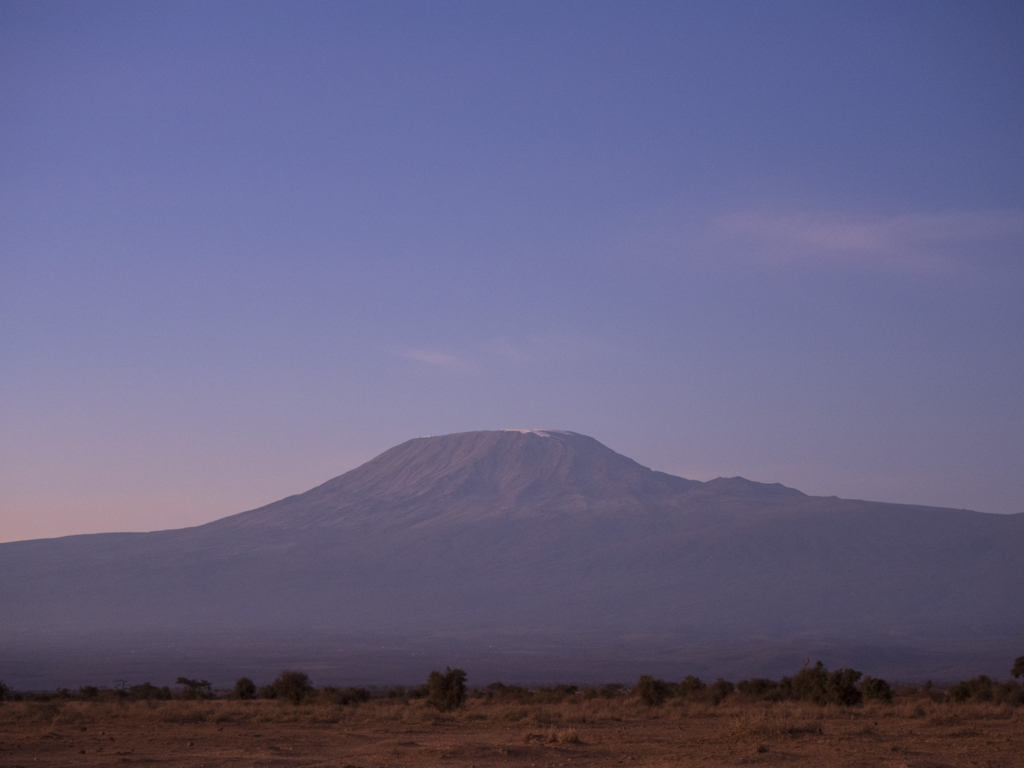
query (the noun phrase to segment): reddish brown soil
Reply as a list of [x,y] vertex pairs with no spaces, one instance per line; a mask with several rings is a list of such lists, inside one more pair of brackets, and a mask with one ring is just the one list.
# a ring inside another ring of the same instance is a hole
[[845,710],[796,704],[703,706],[669,705],[650,711],[634,701],[515,706],[473,702],[453,715],[440,715],[418,703],[373,702],[355,707],[283,706],[273,702],[170,702],[157,704],[7,703],[0,707],[0,767],[147,765],[162,766],[357,766],[361,767],[442,765],[463,768],[507,765],[536,767],[607,766],[887,766],[911,768],[974,766],[1017,768],[1024,765],[1024,711],[995,706],[918,703],[875,705]]

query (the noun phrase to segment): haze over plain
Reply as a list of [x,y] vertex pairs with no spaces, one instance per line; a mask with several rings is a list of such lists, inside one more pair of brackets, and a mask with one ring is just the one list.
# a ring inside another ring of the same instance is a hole
[[87,532],[174,528],[207,522],[314,486],[413,436],[512,426],[555,425],[593,436],[647,466],[699,481],[736,474],[817,494],[1012,513],[1024,511],[1024,160],[1020,138],[1024,133],[1024,10],[1017,4],[628,3],[486,4],[57,3],[5,2],[0,11],[0,446],[0,542]]

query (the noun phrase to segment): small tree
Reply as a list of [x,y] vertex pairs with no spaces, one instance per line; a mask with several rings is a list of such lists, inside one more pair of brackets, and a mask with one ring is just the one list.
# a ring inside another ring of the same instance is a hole
[[1024,677],[1024,656],[1016,658],[1011,673],[1014,678],[1019,678]]
[[683,698],[703,692],[706,688],[706,684],[702,682],[699,678],[692,675],[689,675],[677,685],[677,695]]
[[671,693],[669,685],[664,681],[648,675],[644,675],[639,678],[635,691],[636,690],[644,704],[648,706],[661,706]]
[[286,670],[282,672],[274,682],[273,687],[275,698],[286,700],[298,705],[313,689],[309,677],[306,673]]
[[10,691],[10,689],[0,680],[0,702],[3,702],[7,697]]
[[182,699],[193,700],[207,699],[213,697],[211,683],[205,680],[195,680],[183,677],[179,677],[176,682],[179,685],[185,686],[182,695]]
[[135,701],[140,700],[171,700],[171,695],[170,689],[166,686],[160,687],[153,686],[151,683],[147,682],[140,685],[131,686],[128,690],[128,698]]
[[444,674],[433,670],[430,674],[427,683],[428,689],[429,703],[442,711],[450,711],[462,705],[466,697],[466,672],[460,669],[452,670],[449,666]]
[[256,697],[257,690],[255,685],[252,680],[246,677],[242,677],[236,681],[232,695],[233,698],[245,700],[250,700]]

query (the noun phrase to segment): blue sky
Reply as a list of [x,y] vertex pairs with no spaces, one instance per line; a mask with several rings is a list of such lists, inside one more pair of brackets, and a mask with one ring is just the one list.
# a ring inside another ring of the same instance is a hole
[[0,456],[0,541],[110,530],[151,530],[204,522],[307,489],[410,437],[476,429],[547,427],[581,431],[651,467],[702,480],[737,474],[818,494],[1024,513],[1024,7],[1012,2],[695,3],[56,3],[0,3]]

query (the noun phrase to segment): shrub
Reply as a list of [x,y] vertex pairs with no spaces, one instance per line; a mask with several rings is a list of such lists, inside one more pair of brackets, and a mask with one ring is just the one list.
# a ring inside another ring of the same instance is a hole
[[959,703],[966,701],[971,695],[972,689],[969,681],[961,681],[948,689],[947,693],[952,700]]
[[706,684],[693,675],[689,675],[677,685],[676,690],[677,695],[683,698],[703,692],[706,688]]
[[271,700],[276,698],[277,694],[273,684],[261,686],[257,689],[257,698]]
[[777,682],[769,679],[755,678],[738,682],[736,688],[741,694],[752,697],[761,698],[773,698],[772,694],[776,692],[779,686]]
[[844,706],[852,706],[862,703],[863,695],[857,684],[862,676],[861,672],[851,669],[841,669],[829,672],[819,660],[813,667],[806,666],[791,678],[783,677],[779,684],[779,698],[812,702],[820,705],[833,704]]
[[460,669],[452,670],[449,666],[444,674],[433,670],[430,674],[427,683],[428,689],[429,703],[442,711],[450,711],[462,705],[466,697],[466,673]]
[[0,702],[4,701],[8,696],[11,690],[2,682],[0,682]]
[[841,669],[828,673],[826,679],[824,700],[820,703],[829,704],[834,704],[842,706],[855,706],[862,702],[864,696],[856,684],[862,676],[861,672],[851,669]]
[[733,693],[735,689],[734,684],[719,677],[715,683],[710,686],[708,690],[711,695],[712,702],[717,705],[729,695]]
[[139,685],[131,686],[128,690],[128,698],[133,701],[146,700],[170,700],[172,697],[169,687],[165,686],[159,688],[148,682]]
[[648,675],[644,675],[639,678],[635,691],[640,697],[644,704],[648,706],[661,706],[671,693],[670,687],[664,680],[656,679]]
[[79,698],[85,701],[96,701],[99,697],[99,688],[92,686],[81,686],[78,693]]
[[1011,675],[1015,678],[1021,678],[1024,674],[1024,655],[1015,659],[1014,665],[1011,671]]
[[[535,703],[560,703],[568,699],[574,698],[579,688],[574,685],[560,684],[553,686],[539,688],[531,697]],[[509,686],[510,690],[516,688],[515,686]]]
[[232,694],[233,699],[250,700],[255,698],[257,694],[257,689],[252,680],[246,677],[242,677],[236,681]]
[[500,682],[496,682],[488,685],[484,691],[484,696],[489,700],[507,702],[524,703],[532,699],[532,695],[530,691],[525,688],[515,685],[507,685]]
[[1021,684],[1011,680],[999,685],[997,694],[998,700],[1015,707],[1020,706],[1024,706],[1024,688]]
[[967,681],[962,681],[950,687],[947,692],[952,700],[959,703],[972,699],[978,701],[992,701],[995,693],[993,681],[986,675],[982,675]]
[[795,700],[812,701],[816,703],[824,703],[825,682],[828,674],[820,660],[812,668],[806,665],[791,678],[783,677],[780,684],[784,697]]
[[882,701],[889,704],[893,699],[894,694],[892,688],[884,679],[868,677],[865,677],[860,685],[860,689],[865,699]]
[[344,688],[326,687],[322,689],[322,696],[332,703],[343,706],[368,701],[372,698],[370,691],[364,688],[348,687]]
[[208,681],[204,680],[195,680],[182,677],[178,677],[176,683],[185,687],[180,697],[187,700],[200,700],[213,698],[212,687]]
[[313,690],[309,677],[305,672],[285,670],[281,672],[272,685],[274,692],[274,698],[285,700],[297,705]]

